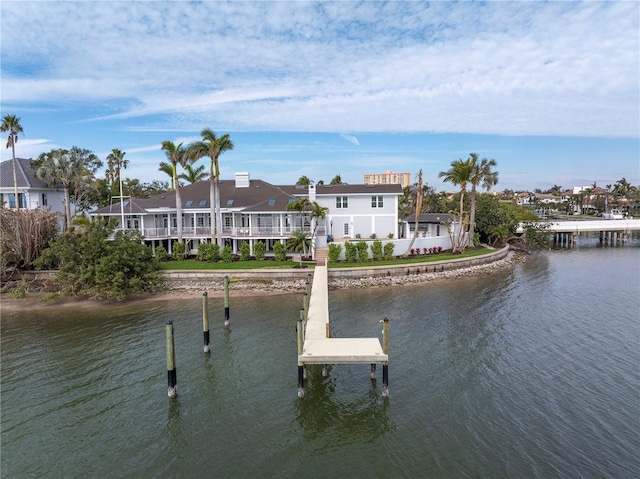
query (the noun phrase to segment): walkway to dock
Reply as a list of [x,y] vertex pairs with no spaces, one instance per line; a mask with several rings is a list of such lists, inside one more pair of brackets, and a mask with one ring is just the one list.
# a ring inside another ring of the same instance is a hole
[[[384,319],[383,332],[384,348],[378,338],[331,338],[328,301],[328,274],[326,265],[317,265],[314,272],[310,295],[308,302],[308,309],[305,313],[306,325],[302,326],[302,319],[298,323],[298,358],[299,376],[298,393],[299,397],[304,397],[304,367],[308,364],[321,364],[325,366],[329,364],[371,364],[372,379],[375,378],[375,366],[378,362],[383,364],[383,396],[388,396],[388,364],[387,343],[388,320]],[[323,367],[323,375],[326,375],[326,367]]]

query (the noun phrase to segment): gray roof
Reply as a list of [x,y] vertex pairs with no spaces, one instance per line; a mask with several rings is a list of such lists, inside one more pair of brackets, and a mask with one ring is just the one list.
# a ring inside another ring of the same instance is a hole
[[[399,184],[339,184],[335,185],[316,185],[316,195],[323,196],[355,194],[395,194],[399,195],[403,194],[403,187]],[[308,187],[305,185],[286,185],[278,187],[292,195],[303,196],[308,196]]]
[[[441,223],[448,222],[453,220],[453,215],[448,213],[423,213],[419,215],[419,223]],[[402,219],[404,221],[411,223],[415,223],[415,213]]]
[[[46,188],[48,187],[45,182],[35,177],[35,172],[31,166],[33,160],[29,159],[16,158],[16,179],[18,188]],[[0,163],[0,188],[14,188],[13,167],[13,159]]]

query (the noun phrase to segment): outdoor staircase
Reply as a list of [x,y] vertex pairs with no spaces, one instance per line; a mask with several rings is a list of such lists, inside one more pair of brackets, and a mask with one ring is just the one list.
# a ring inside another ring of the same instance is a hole
[[328,248],[317,248],[315,251],[315,257],[316,265],[318,265],[322,266],[327,264],[328,254]]

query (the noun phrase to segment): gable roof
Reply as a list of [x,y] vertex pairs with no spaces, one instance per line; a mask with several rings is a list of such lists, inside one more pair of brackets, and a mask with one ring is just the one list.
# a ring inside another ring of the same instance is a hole
[[[319,196],[345,195],[349,194],[354,195],[360,194],[365,195],[374,194],[381,195],[386,194],[399,195],[403,194],[403,187],[399,184],[339,184],[335,185],[316,185],[316,195]],[[291,195],[300,196],[308,196],[309,190],[307,185],[281,185],[277,187]]]
[[[28,159],[16,158],[16,180],[18,188],[49,188],[47,184],[40,179],[36,178],[34,169],[32,167],[32,160]],[[0,188],[14,188],[13,167],[13,159],[0,163]]]

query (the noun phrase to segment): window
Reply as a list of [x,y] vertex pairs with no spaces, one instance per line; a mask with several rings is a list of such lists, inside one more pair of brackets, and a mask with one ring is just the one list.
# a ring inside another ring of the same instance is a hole
[[337,197],[336,198],[336,208],[347,208],[348,206],[348,197],[344,196],[339,196]]
[[268,203],[270,207],[271,206],[274,206],[276,204],[276,200],[274,199],[270,199]]
[[199,206],[203,207],[201,206],[206,206],[207,202],[207,200],[200,200],[199,205]]
[[345,237],[349,237],[349,223],[343,223],[343,236]]
[[[19,193],[18,196],[20,208],[22,208],[26,209],[27,207],[26,198],[26,194],[24,193]],[[9,204],[9,208],[16,208],[15,195],[14,193],[10,193],[8,196]]]
[[371,207],[374,208],[382,208],[383,206],[383,196],[372,196],[371,199]]
[[229,199],[227,202],[227,206],[232,206],[234,202],[234,200],[233,199]]
[[42,193],[42,206],[48,206],[48,200],[47,195],[46,193]]
[[188,207],[192,206],[193,205],[193,201],[191,200],[187,200],[189,201],[186,201],[185,205]]

